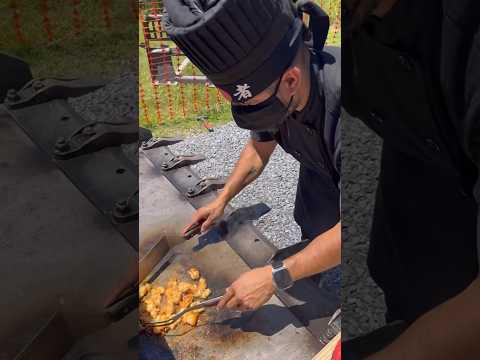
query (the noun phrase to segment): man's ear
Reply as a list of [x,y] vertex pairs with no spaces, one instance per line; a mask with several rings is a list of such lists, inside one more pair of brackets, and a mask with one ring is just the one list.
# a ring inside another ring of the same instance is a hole
[[301,82],[301,71],[298,66],[293,66],[284,73],[282,77],[282,92],[288,99],[292,96],[297,92]]

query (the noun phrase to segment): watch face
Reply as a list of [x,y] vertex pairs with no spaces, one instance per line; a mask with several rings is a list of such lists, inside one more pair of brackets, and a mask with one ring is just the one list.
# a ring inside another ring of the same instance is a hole
[[272,267],[274,268],[273,273],[273,278],[276,285],[278,289],[284,290],[287,289],[293,285],[293,282],[289,273],[287,269],[283,267],[283,263],[279,268],[275,268],[272,263]]

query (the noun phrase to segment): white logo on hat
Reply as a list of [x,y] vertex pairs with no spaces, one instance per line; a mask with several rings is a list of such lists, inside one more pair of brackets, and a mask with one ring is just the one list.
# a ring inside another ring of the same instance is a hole
[[237,85],[237,92],[233,94],[236,96],[238,101],[246,100],[253,97],[253,96],[250,90],[250,85],[246,84],[242,85]]

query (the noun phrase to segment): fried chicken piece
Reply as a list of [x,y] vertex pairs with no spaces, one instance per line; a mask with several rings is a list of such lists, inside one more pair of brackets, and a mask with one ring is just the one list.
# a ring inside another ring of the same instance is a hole
[[197,285],[196,290],[194,294],[195,297],[201,297],[202,293],[207,289],[207,283],[205,278],[201,277]]
[[165,292],[165,296],[167,297],[168,301],[176,305],[177,304],[180,302],[182,293],[176,288],[167,288]]
[[151,284],[147,283],[140,285],[139,290],[139,297],[142,298],[147,295],[151,288]]
[[150,303],[145,305],[147,306],[145,307],[146,311],[150,314],[156,311],[157,311],[157,307],[153,304]]
[[171,330],[173,330],[181,323],[181,319],[179,319],[172,324],[168,326],[169,330],[169,331]]
[[162,302],[162,304],[160,307],[160,314],[168,318],[176,312],[175,304],[167,300],[167,301]]
[[193,294],[190,292],[182,294],[182,298],[179,304],[179,307],[182,309],[189,307],[192,304],[193,300]]
[[151,294],[159,296],[157,295],[163,295],[165,292],[165,288],[161,286],[157,287],[153,287],[150,291]]
[[149,305],[155,305],[154,300],[154,299],[151,295],[147,295],[142,301],[146,306]]
[[151,304],[157,306],[159,306],[162,300],[162,295],[156,294],[151,293],[146,297],[144,302],[147,304]]
[[206,289],[201,293],[199,297],[203,299],[207,299],[211,294],[212,292],[211,290],[207,288],[208,289]]
[[195,311],[191,311],[183,316],[182,318],[182,322],[191,326],[194,327],[197,325],[199,316],[201,314]]
[[193,281],[198,280],[200,277],[200,273],[198,269],[192,267],[188,270],[188,274]]
[[177,288],[178,284],[178,280],[175,278],[170,279],[167,283],[166,290],[170,289],[174,289]]
[[163,335],[169,331],[169,327],[161,326],[156,326],[158,327],[154,327],[153,330],[154,334],[161,335]]
[[[208,287],[206,279],[200,276],[199,270],[192,267],[187,272],[191,279],[196,282],[192,283],[185,281],[180,281],[176,278],[171,278],[167,283],[165,287],[160,286],[156,287],[150,284],[142,284],[139,288],[139,293],[141,301],[140,312],[141,319],[145,321],[163,321],[168,319],[175,314],[191,306],[196,304],[201,300],[206,299],[210,296],[212,292]],[[172,324],[167,326],[156,326],[152,328],[153,333],[163,335],[169,331],[175,329],[181,322],[193,327],[197,326],[200,315],[205,309],[198,309],[189,312]]]
[[180,282],[178,285],[178,290],[182,293],[186,293],[186,292],[195,290],[195,289],[194,285],[186,282]]

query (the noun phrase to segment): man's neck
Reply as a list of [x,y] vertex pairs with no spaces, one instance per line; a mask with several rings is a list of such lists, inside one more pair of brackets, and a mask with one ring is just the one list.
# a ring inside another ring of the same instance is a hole
[[304,61],[303,68],[304,68],[302,81],[303,83],[300,89],[299,97],[300,99],[298,105],[295,110],[297,111],[301,111],[305,108],[308,103],[310,95],[311,83],[311,65],[310,67],[311,55],[309,50],[305,50],[306,53],[304,57]]

